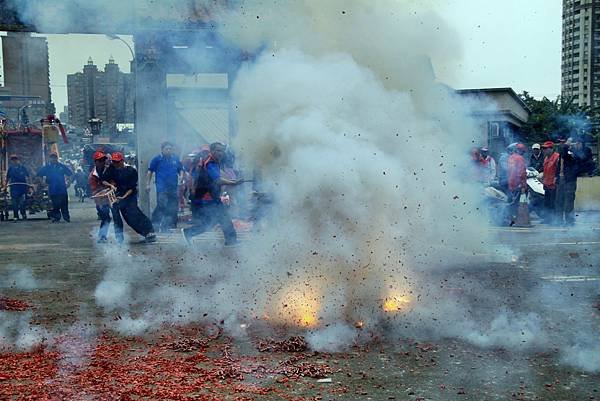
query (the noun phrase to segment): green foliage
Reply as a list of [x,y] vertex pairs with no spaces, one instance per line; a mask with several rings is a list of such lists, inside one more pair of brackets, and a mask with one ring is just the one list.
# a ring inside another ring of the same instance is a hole
[[523,139],[530,144],[535,143],[541,143],[548,140],[556,141],[560,138],[566,139],[566,138],[579,136],[590,137],[597,133],[597,127],[600,120],[600,108],[596,107],[575,105],[573,97],[564,99],[559,96],[553,101],[545,97],[540,100],[534,98],[526,91],[519,95],[531,111],[531,115],[527,123],[522,130]]

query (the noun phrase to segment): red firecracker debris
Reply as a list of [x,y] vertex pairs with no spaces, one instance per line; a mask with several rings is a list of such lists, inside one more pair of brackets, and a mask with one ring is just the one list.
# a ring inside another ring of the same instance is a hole
[[[200,327],[188,328],[178,328],[175,334],[171,329],[165,334],[158,333],[150,339],[103,336],[93,339],[72,338],[66,335],[55,339],[51,348],[46,346],[27,352],[0,353],[0,399],[35,400],[59,401],[67,399],[76,401],[90,399],[101,401],[132,400],[185,400],[214,401],[228,399],[243,401],[260,399],[269,394],[273,399],[294,400],[305,400],[284,393],[295,384],[307,378],[331,377],[333,370],[322,361],[326,354],[304,353],[299,352],[279,363],[264,355],[238,356],[229,338],[223,337],[220,329],[211,328],[208,335]],[[273,344],[269,339],[261,343],[271,344],[271,349],[281,349],[293,352],[306,347],[304,339],[296,338]],[[262,379],[273,376],[277,378],[269,385]],[[337,391],[343,393],[349,390],[341,386]]]
[[307,344],[305,338],[301,336],[295,336],[289,338],[285,340],[279,341],[273,339],[269,339],[260,341],[257,348],[261,352],[303,352],[307,350]]
[[24,301],[14,299],[10,299],[5,297],[0,297],[0,310],[13,311],[22,311],[32,308],[29,304]]

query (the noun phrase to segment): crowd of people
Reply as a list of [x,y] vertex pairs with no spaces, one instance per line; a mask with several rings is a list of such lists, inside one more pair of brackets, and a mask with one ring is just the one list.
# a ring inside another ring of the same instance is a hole
[[150,194],[153,178],[156,191],[156,206],[150,219],[144,215],[137,205],[137,172],[134,167],[124,163],[122,154],[117,152],[112,154],[111,162],[103,152],[96,152],[93,157],[94,167],[89,176],[89,184],[95,197],[109,189],[114,191],[117,200],[113,203],[101,200],[97,206],[98,214],[101,219],[98,242],[102,243],[107,242],[107,235],[112,216],[117,242],[123,242],[123,224],[121,218],[135,231],[144,237],[144,242],[152,242],[156,240],[155,231],[167,232],[177,227],[179,210],[185,205],[185,201],[181,202],[181,197],[188,195],[192,212],[192,225],[181,230],[184,239],[189,245],[193,237],[211,228],[218,222],[224,233],[226,247],[237,243],[237,237],[223,194],[222,185],[234,186],[243,181],[227,176],[228,162],[233,156],[229,155],[224,144],[214,143],[193,155],[184,165],[174,153],[174,144],[165,141],[161,146],[161,152],[150,161],[146,177],[145,190]]
[[543,206],[539,211],[543,223],[555,225],[573,225],[575,221],[574,209],[577,186],[577,177],[592,174],[596,167],[592,155],[591,149],[585,145],[581,138],[570,139],[556,142],[548,141],[542,144],[535,143],[531,147],[528,161],[525,157],[528,152],[527,146],[521,143],[514,143],[508,146],[498,157],[498,164],[489,154],[489,150],[485,147],[472,149],[471,156],[475,180],[486,186],[492,186],[505,193],[509,198],[508,223],[515,223],[519,202],[528,191],[527,175],[527,169],[537,172],[536,176],[543,183]]
[[[122,152],[105,153],[99,150],[93,154],[93,167],[88,174],[80,168],[74,173],[72,168],[59,161],[56,153],[50,153],[47,164],[36,172],[36,176],[45,179],[51,204],[48,216],[54,224],[60,221],[71,222],[67,191],[71,182],[75,182],[76,190],[88,192],[96,200],[99,224],[98,243],[106,243],[109,227],[113,222],[116,242],[123,243],[123,220],[148,243],[156,241],[155,232],[168,232],[177,228],[179,212],[189,203],[192,215],[192,225],[180,230],[184,239],[189,245],[194,237],[218,224],[224,232],[225,246],[237,243],[237,236],[229,211],[229,195],[224,189],[243,183],[234,167],[235,155],[223,144],[218,142],[203,146],[181,161],[174,151],[175,145],[170,142],[163,142],[159,153],[149,163],[143,190],[150,194],[153,182],[156,193],[156,206],[149,219],[138,206],[138,172],[134,166],[127,164]],[[492,186],[503,192],[509,199],[509,222],[515,220],[519,203],[528,192],[527,169],[536,171],[544,189],[543,204],[538,212],[544,223],[571,225],[575,222],[574,207],[578,177],[592,172],[595,166],[590,149],[579,139],[571,140],[533,144],[529,150],[523,143],[512,143],[499,155],[498,162],[491,156],[488,147],[473,148],[471,152],[474,178],[484,186]],[[18,155],[11,155],[7,177],[15,219],[26,219],[25,196],[32,188],[32,174],[22,165]]]
[[155,231],[167,232],[177,228],[179,212],[189,203],[192,213],[192,225],[180,231],[188,245],[194,237],[218,224],[223,228],[226,246],[233,245],[237,242],[237,236],[228,210],[229,196],[222,186],[234,186],[244,182],[236,177],[240,174],[233,169],[234,155],[222,142],[203,146],[196,152],[190,155],[182,162],[175,153],[173,143],[165,142],[161,144],[161,152],[150,161],[143,190],[150,194],[153,184],[156,191],[156,206],[149,219],[138,206],[138,173],[135,167],[126,163],[122,152],[105,153],[97,150],[93,155],[93,166],[89,172],[84,172],[81,167],[60,162],[57,153],[50,153],[46,164],[33,174],[22,164],[19,155],[10,155],[10,166],[7,172],[7,188],[10,192],[14,219],[27,219],[25,196],[33,190],[32,178],[39,177],[45,180],[50,204],[48,216],[53,223],[71,221],[67,191],[71,183],[75,184],[76,195],[89,194],[96,202],[96,209],[100,224],[97,243],[107,243],[109,227],[112,221],[117,244],[124,241],[123,220],[148,243],[157,241]]

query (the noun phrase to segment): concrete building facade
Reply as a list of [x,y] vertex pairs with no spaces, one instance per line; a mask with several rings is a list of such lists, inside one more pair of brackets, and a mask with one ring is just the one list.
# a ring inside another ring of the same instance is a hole
[[600,105],[600,0],[563,0],[562,27],[562,62],[561,69],[562,73],[561,88],[561,94],[564,99],[574,97],[574,103],[581,106],[592,106],[596,107]]
[[504,150],[507,145],[520,139],[520,135],[522,128],[529,119],[531,112],[527,106],[512,88],[494,88],[464,89],[455,91],[458,95],[471,105],[471,117],[481,135],[476,146],[487,146],[495,157]]
[[109,133],[115,133],[117,123],[134,123],[134,81],[131,73],[122,73],[112,57],[101,72],[90,57],[82,72],[67,75],[68,108],[70,125],[80,128],[88,128],[88,121],[92,118],[100,118],[103,122],[103,130]]
[[45,37],[35,37],[28,33],[22,33],[10,32],[2,38],[3,65],[4,75],[4,87],[14,96],[21,96],[39,98],[45,103],[46,113],[53,114],[55,112],[51,97],[51,92],[49,74],[48,44]]

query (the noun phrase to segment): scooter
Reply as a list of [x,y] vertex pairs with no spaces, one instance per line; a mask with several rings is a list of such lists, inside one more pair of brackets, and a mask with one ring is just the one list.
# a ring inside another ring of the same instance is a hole
[[529,208],[530,212],[534,211],[536,215],[541,218],[542,217],[544,200],[545,193],[544,189],[543,184],[540,180],[540,173],[536,169],[532,167],[528,167],[526,171],[527,175],[527,181],[529,201]]
[[508,217],[509,213],[508,210],[510,203],[509,197],[502,191],[491,185],[483,188],[483,200],[485,204],[485,209],[489,216],[490,221],[493,225],[502,226],[506,225],[508,221]]

